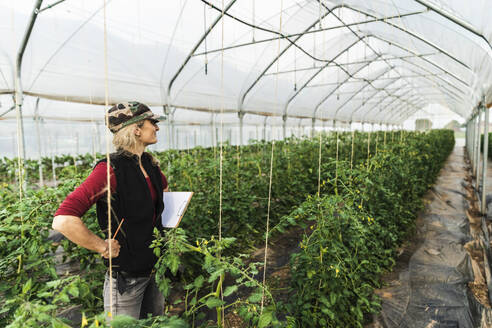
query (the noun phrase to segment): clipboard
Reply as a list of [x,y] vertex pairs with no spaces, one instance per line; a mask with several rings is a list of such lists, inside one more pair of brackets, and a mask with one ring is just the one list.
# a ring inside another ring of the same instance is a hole
[[162,224],[164,228],[177,228],[184,214],[185,213],[193,195],[193,192],[164,192],[163,195],[164,206],[164,210],[161,217]]

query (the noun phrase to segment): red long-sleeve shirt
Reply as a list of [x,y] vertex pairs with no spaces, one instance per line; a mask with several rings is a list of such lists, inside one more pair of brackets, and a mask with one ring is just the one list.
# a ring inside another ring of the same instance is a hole
[[[106,162],[100,162],[94,169],[84,182],[65,198],[56,212],[54,216],[61,215],[68,215],[82,217],[89,209],[96,202],[104,195],[107,188],[107,167]],[[145,178],[153,201],[155,204],[157,197],[157,193],[151,182],[150,177]],[[110,188],[113,194],[116,190],[117,184],[113,169],[110,165]],[[167,188],[168,184],[166,177],[161,172],[163,187],[164,191]]]

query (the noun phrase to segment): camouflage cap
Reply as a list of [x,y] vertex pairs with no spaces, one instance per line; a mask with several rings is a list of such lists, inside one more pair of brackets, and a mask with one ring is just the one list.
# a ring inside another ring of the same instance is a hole
[[108,110],[108,127],[112,133],[115,133],[124,127],[137,122],[147,119],[155,121],[161,121],[164,117],[154,114],[147,105],[135,101],[129,102],[119,103],[115,105]]

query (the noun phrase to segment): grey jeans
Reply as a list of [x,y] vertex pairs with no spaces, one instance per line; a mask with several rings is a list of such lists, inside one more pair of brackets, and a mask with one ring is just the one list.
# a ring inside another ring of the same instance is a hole
[[104,298],[104,309],[107,314],[110,310],[110,284],[112,284],[112,295],[113,309],[112,316],[124,314],[139,319],[146,318],[149,313],[153,316],[162,315],[164,310],[164,297],[157,287],[154,274],[147,277],[140,277],[134,278],[130,277],[126,277],[126,291],[122,294],[119,293],[116,278],[110,278],[109,274],[107,271],[105,276],[103,296]]

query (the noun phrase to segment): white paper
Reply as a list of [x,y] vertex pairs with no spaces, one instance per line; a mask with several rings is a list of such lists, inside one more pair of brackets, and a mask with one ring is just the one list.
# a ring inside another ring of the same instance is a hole
[[163,192],[164,210],[161,217],[163,227],[168,228],[173,228],[177,227],[183,215],[187,208],[188,204],[191,199],[193,192]]

